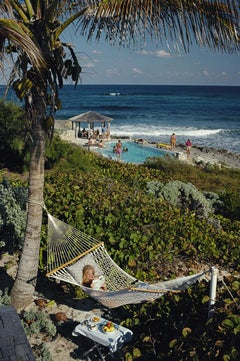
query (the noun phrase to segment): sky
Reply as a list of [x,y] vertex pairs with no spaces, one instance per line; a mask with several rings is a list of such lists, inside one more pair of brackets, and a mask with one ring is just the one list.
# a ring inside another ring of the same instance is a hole
[[[60,40],[74,44],[74,50],[77,54],[82,69],[81,84],[137,84],[164,85],[195,85],[240,86],[240,66],[239,55],[235,54],[228,54],[194,46],[190,48],[189,53],[172,53],[166,48],[148,45],[142,50],[129,49],[111,45],[103,40],[99,42],[92,40],[89,43],[86,38],[82,36],[76,36],[72,27],[63,33]],[[0,84],[5,84],[9,71],[5,71],[5,78],[0,75]]]
[[62,40],[67,41],[75,45],[74,49],[78,54],[78,58],[82,67],[82,84],[146,84],[169,85],[213,85],[240,86],[240,63],[238,54],[228,54],[194,46],[190,48],[189,53],[171,53],[168,49],[158,48],[155,46],[147,47],[142,50],[137,50],[122,48],[118,46],[112,46],[103,40],[99,43],[93,40],[89,42],[83,37],[75,36],[73,31],[68,31]]

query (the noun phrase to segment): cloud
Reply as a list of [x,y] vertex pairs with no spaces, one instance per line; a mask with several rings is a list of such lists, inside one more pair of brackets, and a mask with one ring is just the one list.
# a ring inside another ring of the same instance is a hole
[[91,62],[87,62],[89,63],[85,63],[84,66],[86,68],[95,68],[95,65]]
[[119,71],[115,68],[111,68],[107,69],[107,76],[117,75],[118,77],[120,75]]
[[163,50],[159,50],[154,52],[155,56],[163,58],[167,58],[171,57],[171,54]]
[[143,72],[139,69],[135,67],[133,67],[132,70],[133,73],[138,74],[143,74]]
[[139,53],[145,56],[149,56],[165,58],[170,58],[172,55],[164,50],[149,51],[143,50]]
[[98,54],[96,55],[100,54],[103,54],[103,52],[95,49],[96,50],[92,50],[93,55],[94,54]]

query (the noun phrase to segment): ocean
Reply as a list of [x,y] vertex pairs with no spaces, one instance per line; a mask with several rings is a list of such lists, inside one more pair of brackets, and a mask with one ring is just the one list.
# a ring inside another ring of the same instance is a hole
[[66,120],[73,116],[90,111],[96,112],[112,118],[111,127],[111,133],[117,137],[126,136],[145,139],[151,141],[164,142],[169,143],[170,134],[176,133],[177,143],[184,144],[189,137],[193,145],[210,147],[228,150],[232,152],[240,153],[240,87],[210,86],[184,86],[162,85],[79,85],[75,88],[71,85],[66,85],[60,91],[60,96],[62,103],[62,109],[56,112],[56,120]]

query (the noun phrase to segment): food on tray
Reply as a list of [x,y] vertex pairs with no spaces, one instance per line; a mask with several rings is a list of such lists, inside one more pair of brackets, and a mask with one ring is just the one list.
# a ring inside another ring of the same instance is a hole
[[114,326],[113,322],[109,321],[103,326],[103,331],[106,332],[113,332],[115,330],[115,326]]
[[93,331],[97,330],[97,326],[95,325],[89,325],[89,329],[92,331]]
[[92,319],[93,322],[99,322],[100,320],[100,318],[96,316],[95,315]]

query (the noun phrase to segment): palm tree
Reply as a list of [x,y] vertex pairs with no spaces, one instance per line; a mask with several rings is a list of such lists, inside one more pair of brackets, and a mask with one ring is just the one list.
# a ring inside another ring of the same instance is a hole
[[13,67],[6,89],[12,87],[19,99],[24,102],[26,123],[32,142],[29,178],[28,212],[25,239],[15,283],[11,291],[12,302],[18,310],[30,302],[34,291],[38,268],[44,185],[44,155],[47,136],[52,136],[54,129],[54,120],[55,112],[62,106],[58,97],[58,91],[63,85],[65,79],[70,78],[77,84],[82,70],[72,45],[63,43],[60,38],[65,29],[76,21],[78,34],[90,39],[94,34],[98,40],[104,33],[106,40],[114,44],[118,42],[122,46],[137,46],[137,40],[145,42],[147,38],[155,38],[156,43],[170,40],[175,47],[182,46],[186,52],[194,40],[199,46],[206,46],[211,49],[229,52],[236,52],[239,48],[239,17],[237,0],[198,0],[194,1],[184,0],[144,0],[140,1],[136,0],[84,0],[73,1],[65,0],[7,0],[0,2],[0,42],[1,68],[9,56],[13,61]]
[[1,44],[4,55],[9,54],[14,58],[14,66],[7,86],[12,87],[19,99],[24,101],[26,122],[26,126],[31,137],[31,155],[29,177],[28,210],[25,240],[16,278],[11,294],[13,304],[19,308],[29,302],[33,294],[38,268],[40,239],[42,218],[44,178],[44,160],[46,136],[52,136],[54,124],[54,114],[60,106],[60,101],[58,97],[58,88],[63,86],[63,79],[70,77],[77,84],[81,68],[71,45],[62,43],[59,39],[61,32],[73,21],[83,13],[84,9],[79,11],[75,10],[73,14],[68,16],[65,21],[59,22],[59,17],[65,13],[65,9],[71,10],[68,1],[52,1],[14,1],[10,0],[1,5],[2,12],[9,18],[0,18],[0,28]]

